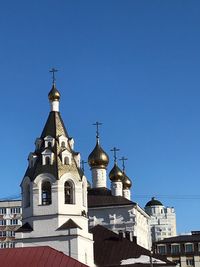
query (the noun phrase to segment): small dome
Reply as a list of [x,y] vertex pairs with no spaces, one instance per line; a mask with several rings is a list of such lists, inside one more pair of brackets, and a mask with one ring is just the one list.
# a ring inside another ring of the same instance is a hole
[[92,169],[94,167],[99,167],[106,168],[109,162],[109,158],[105,151],[102,149],[99,143],[98,141],[94,149],[91,153],[88,158],[88,163]]
[[49,100],[52,101],[59,101],[60,99],[60,94],[58,90],[56,88],[54,83],[52,87],[52,88],[48,95]]
[[129,177],[125,174],[124,173],[123,184],[123,189],[130,189],[132,185],[132,183]]
[[109,177],[112,182],[122,181],[124,176],[123,173],[119,167],[115,164],[111,171],[110,170]]
[[163,205],[160,201],[156,200],[153,196],[152,198],[146,205],[146,207],[150,206],[148,207],[155,206],[163,206]]

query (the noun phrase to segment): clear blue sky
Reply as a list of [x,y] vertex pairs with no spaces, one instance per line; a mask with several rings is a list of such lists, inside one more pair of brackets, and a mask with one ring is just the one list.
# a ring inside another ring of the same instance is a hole
[[[200,1],[174,0],[163,1],[157,0],[120,1],[116,0],[90,1],[50,1],[22,1],[2,1],[0,5],[0,55],[1,129],[0,133],[1,147],[0,159],[1,165],[1,181],[0,198],[20,193],[19,185],[27,166],[27,156],[34,148],[34,139],[40,135],[49,112],[47,95],[51,87],[51,77],[48,70],[53,66],[61,70],[57,74],[57,86],[61,93],[61,113],[69,133],[75,140],[76,149],[85,160],[95,145],[95,129],[91,124],[98,120],[104,124],[101,130],[101,144],[110,155],[111,161],[108,170],[113,166],[110,150],[114,145],[120,148],[119,156],[129,157],[126,166],[128,176],[133,180],[132,198],[143,207],[151,196],[156,196],[167,206],[174,206],[176,210],[178,232],[200,230],[200,192],[200,23]],[[90,172],[87,166],[86,174],[90,180]]]

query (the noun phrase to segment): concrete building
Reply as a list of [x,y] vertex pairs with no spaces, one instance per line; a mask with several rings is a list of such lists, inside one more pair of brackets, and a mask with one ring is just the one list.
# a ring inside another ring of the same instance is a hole
[[167,238],[164,239],[160,241],[155,242],[153,246],[154,248],[154,252],[160,255],[162,255],[166,256],[168,260],[172,261],[177,264],[181,267],[200,267],[200,231],[194,231],[189,235],[180,235],[175,237]]
[[176,236],[177,232],[176,231],[176,218],[175,209],[172,207],[165,207],[160,201],[155,199],[156,198],[153,198],[146,204],[145,209],[146,213],[150,216],[150,227],[152,242],[161,240],[168,237]]
[[10,248],[14,247],[15,233],[15,232],[21,225],[22,213],[21,204],[21,200],[6,200],[4,201],[0,201],[0,248]]

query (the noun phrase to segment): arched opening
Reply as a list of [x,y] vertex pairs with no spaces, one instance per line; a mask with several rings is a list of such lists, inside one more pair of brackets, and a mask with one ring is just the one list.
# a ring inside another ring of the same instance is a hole
[[24,206],[26,207],[30,207],[30,184],[26,184],[28,185],[25,185],[24,191],[25,189],[24,196]]
[[73,204],[73,187],[71,183],[67,181],[66,181],[64,185],[64,196],[65,204]]
[[65,165],[69,165],[69,159],[66,155],[64,158],[64,163]]
[[52,144],[49,140],[48,145],[49,148],[50,146],[51,148]]
[[51,157],[47,156],[45,158],[45,165],[50,165],[50,158]]
[[52,203],[51,196],[51,183],[48,181],[46,181],[42,183],[42,205],[50,205]]
[[65,142],[63,140],[61,143],[61,147],[64,148],[65,148]]

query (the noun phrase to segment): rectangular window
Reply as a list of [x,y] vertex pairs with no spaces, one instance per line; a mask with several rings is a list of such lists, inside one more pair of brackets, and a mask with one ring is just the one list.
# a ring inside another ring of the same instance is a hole
[[174,244],[172,245],[171,246],[171,253],[174,254],[180,253],[180,245],[178,244]]
[[15,236],[15,232],[13,231],[7,231],[7,236],[10,237],[14,237]]
[[6,208],[0,208],[0,215],[6,214]]
[[186,265],[189,266],[194,266],[194,259],[192,258],[190,259],[186,259]]
[[194,247],[192,243],[190,244],[185,244],[185,252],[193,252],[194,251]]
[[6,231],[0,231],[0,237],[5,237],[6,235]]
[[6,220],[0,220],[0,226],[5,226],[6,224]]
[[166,254],[166,246],[164,245],[161,245],[157,246],[158,255],[159,254]]
[[21,208],[19,207],[15,207],[17,208],[11,208],[11,214],[20,214],[21,212]]
[[11,219],[10,221],[10,225],[18,225],[18,220],[16,219]]

